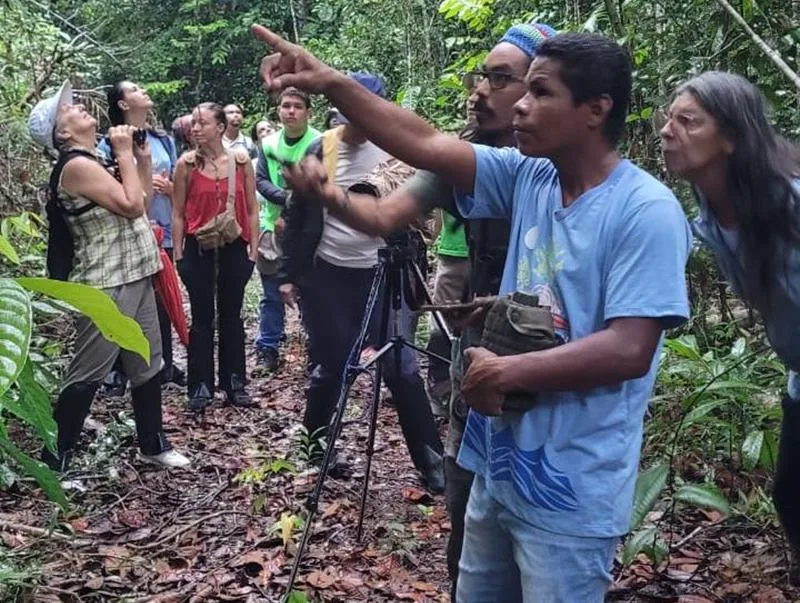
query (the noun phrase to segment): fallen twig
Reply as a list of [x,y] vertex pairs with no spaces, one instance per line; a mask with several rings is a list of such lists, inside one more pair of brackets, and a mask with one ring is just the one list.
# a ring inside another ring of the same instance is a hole
[[36,536],[54,538],[67,541],[72,541],[71,537],[66,535],[40,528],[2,519],[0,517],[0,528],[10,529]]
[[42,589],[47,590],[72,597],[80,603],[82,603],[83,599],[76,592],[60,588],[47,585],[39,585],[36,587]]
[[248,513],[235,510],[222,510],[203,517],[180,528],[175,532],[160,538],[149,544],[140,546],[131,544],[130,547],[139,550],[148,550],[156,547],[172,539],[209,520],[220,516],[237,514],[240,515],[249,515]]
[[672,546],[672,550],[676,550],[680,548],[686,544],[697,535],[709,526],[698,526],[689,534],[674,545]]

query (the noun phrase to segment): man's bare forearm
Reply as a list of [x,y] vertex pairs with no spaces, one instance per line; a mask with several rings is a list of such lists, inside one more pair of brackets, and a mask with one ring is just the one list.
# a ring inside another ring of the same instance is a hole
[[402,190],[395,191],[385,199],[378,199],[369,195],[356,193],[347,193],[339,189],[335,206],[331,206],[330,210],[339,218],[353,228],[372,236],[386,236],[406,226],[419,216],[422,210],[421,206],[413,196]]
[[426,169],[439,175],[465,193],[469,194],[473,191],[475,172],[475,158],[470,143],[439,132],[417,115],[373,94],[357,82],[341,73],[333,71],[329,74],[330,80],[325,87],[325,94],[350,121],[375,144],[402,161],[416,168]]
[[581,339],[546,350],[504,358],[503,382],[502,391],[578,391],[617,385],[625,381],[643,376],[649,369],[661,332],[657,322],[649,319],[626,319],[643,323],[634,326],[635,335],[630,336],[631,330],[608,328]]

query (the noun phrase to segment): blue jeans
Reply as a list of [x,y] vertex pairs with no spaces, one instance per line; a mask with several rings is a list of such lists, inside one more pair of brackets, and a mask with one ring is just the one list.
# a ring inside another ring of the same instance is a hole
[[460,560],[457,593],[457,603],[602,603],[611,580],[610,570],[619,538],[606,538],[578,537],[552,533],[535,527],[521,520],[493,499],[486,490],[484,479],[476,474],[468,502],[462,555]]
[[277,352],[284,334],[285,314],[285,309],[278,289],[279,283],[273,275],[268,276],[260,274],[263,290],[263,296],[260,302],[260,323],[259,334],[256,340],[256,347],[260,352],[269,349]]

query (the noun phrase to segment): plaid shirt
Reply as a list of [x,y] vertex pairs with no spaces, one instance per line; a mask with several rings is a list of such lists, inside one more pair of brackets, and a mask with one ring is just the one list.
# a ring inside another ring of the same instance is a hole
[[[159,248],[146,215],[130,220],[99,206],[95,207],[77,216],[66,214],[66,219],[74,240],[75,258],[70,280],[104,289],[111,288],[134,282],[153,275],[162,269]],[[70,210],[79,209],[90,202],[86,199],[72,196],[59,187],[59,195],[65,207]]]

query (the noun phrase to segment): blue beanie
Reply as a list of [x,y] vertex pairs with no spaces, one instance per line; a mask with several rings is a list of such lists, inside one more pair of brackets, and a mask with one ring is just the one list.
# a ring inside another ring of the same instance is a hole
[[557,31],[548,25],[537,23],[527,23],[512,26],[505,34],[499,42],[506,42],[514,45],[524,52],[529,58],[533,58],[539,46],[547,39],[556,35]]
[[384,84],[380,77],[365,71],[358,71],[360,72],[351,73],[349,77],[356,81],[373,93],[383,98],[386,98],[386,92]]
[[[382,98],[386,98],[386,92],[384,84],[380,77],[365,71],[350,73],[349,77],[360,84],[368,90]],[[343,125],[351,122],[340,112],[338,118],[338,122]]]

